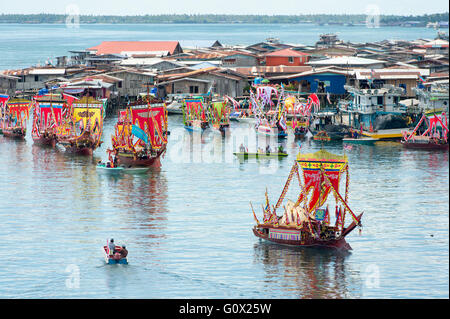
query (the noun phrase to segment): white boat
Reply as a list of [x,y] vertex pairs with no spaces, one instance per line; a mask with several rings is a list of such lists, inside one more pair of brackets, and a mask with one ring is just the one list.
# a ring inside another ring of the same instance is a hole
[[256,123],[256,119],[253,117],[244,117],[242,118],[236,118],[236,121],[243,123],[247,123],[252,124]]
[[173,102],[166,106],[166,107],[168,114],[183,114],[182,107],[182,103],[181,103],[178,101],[174,100]]

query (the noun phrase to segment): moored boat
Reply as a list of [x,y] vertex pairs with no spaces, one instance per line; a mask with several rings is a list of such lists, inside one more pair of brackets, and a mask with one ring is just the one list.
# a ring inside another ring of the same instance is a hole
[[86,96],[74,102],[73,102],[67,115],[63,116],[61,123],[57,128],[57,144],[61,145],[65,148],[66,152],[81,155],[92,155],[94,150],[98,148],[103,143],[101,139],[103,131],[103,102],[90,97]]
[[50,95],[38,96],[33,99],[34,108],[33,113],[33,125],[31,133],[34,143],[38,145],[55,147],[57,140],[57,133],[56,135],[57,127],[61,124],[62,116],[67,114],[68,108],[65,100],[61,98],[59,94],[48,94]]
[[367,137],[362,137],[358,138],[344,138],[342,141],[345,143],[350,144],[358,144],[369,145],[373,145],[378,139]]
[[[433,150],[449,150],[449,143],[448,139],[449,137],[448,120],[444,111],[439,114],[433,113],[427,116],[427,113],[423,114],[421,118],[412,132],[404,131],[401,143],[405,148]],[[426,130],[420,135],[416,135],[422,125],[422,123],[425,124]]]
[[15,99],[9,100],[9,97],[3,101],[0,106],[2,109],[2,134],[6,137],[17,139],[25,139],[26,134],[27,130],[27,121],[29,117],[29,113],[31,106],[31,101],[24,99]]
[[[263,222],[259,221],[252,207],[253,214],[256,224],[253,228],[254,235],[258,237],[275,243],[292,246],[317,247],[348,250],[352,249],[344,238],[357,227],[362,227],[361,220],[363,213],[356,216],[348,205],[348,188],[349,184],[348,161],[345,155],[341,156],[332,154],[324,150],[311,154],[298,154],[297,159],[292,167],[282,193],[275,206],[270,205],[266,189],[266,204],[262,206],[263,214]],[[281,207],[289,188],[292,179],[297,179],[300,186],[300,191],[296,202],[288,200],[284,208],[283,216],[278,216],[276,211]],[[334,195],[336,222],[331,224],[327,200],[330,193]],[[339,192],[340,177],[346,172],[345,192],[343,196]],[[353,221],[345,228],[345,218],[349,214]],[[303,183],[299,173],[299,166],[303,173]]]
[[209,112],[211,125],[212,125],[213,130],[223,134],[225,133],[225,129],[229,127],[230,126],[229,119],[230,110],[228,106],[226,101],[220,102],[215,101],[211,103]]
[[183,99],[183,120],[184,126],[187,130],[191,131],[200,130],[204,130],[209,127],[209,122],[206,113],[206,108],[203,98],[194,98],[190,99]]

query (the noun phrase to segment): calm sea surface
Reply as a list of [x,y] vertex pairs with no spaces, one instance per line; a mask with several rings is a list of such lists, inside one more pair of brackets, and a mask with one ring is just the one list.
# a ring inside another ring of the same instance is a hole
[[11,24],[0,24],[1,39],[0,44],[0,70],[29,67],[29,66],[39,64],[43,65],[48,58],[56,63],[55,56],[70,55],[68,50],[82,50],[99,44],[103,41],[122,40],[179,40],[182,46],[199,47],[212,45],[214,41],[218,40],[223,44],[233,45],[238,44],[248,45],[263,41],[270,37],[279,38],[281,42],[309,45],[313,45],[319,39],[319,35],[325,33],[336,33],[343,41],[362,42],[381,41],[387,39],[393,39],[414,40],[420,38],[434,39],[438,33],[431,28],[417,28],[395,27],[368,28],[364,26],[323,26],[304,24],[278,24],[274,25],[266,24],[178,24],[116,25],[105,24],[71,26],[47,24],[35,25]]
[[[201,136],[193,136],[182,128],[180,116],[170,116],[169,121],[171,136],[161,169],[144,174],[112,176],[96,171],[95,162],[106,159],[115,118],[106,118],[103,146],[95,151],[93,158],[66,155],[62,149],[51,149],[34,146],[30,135],[23,141],[13,141],[0,136],[0,241],[3,247],[0,257],[4,262],[0,268],[0,298],[338,298],[449,298],[449,152],[436,152],[404,150],[400,144],[386,142],[373,146],[355,146],[347,152],[350,170],[350,205],[356,213],[364,210],[362,235],[355,231],[346,238],[354,250],[348,254],[310,249],[294,249],[261,241],[250,232],[254,222],[249,204],[251,200],[259,217],[266,187],[272,204],[278,199],[299,148],[291,135],[283,144],[290,156],[280,161],[249,161],[241,163],[230,154],[244,141],[249,147],[264,146],[267,141],[246,136],[248,125],[233,122],[228,136],[224,138],[208,130]],[[128,246],[130,265],[108,266],[104,264],[102,246],[110,236]],[[303,152],[315,152],[322,146],[311,140],[305,140],[301,147]],[[344,152],[342,142],[323,146],[329,151],[340,155]],[[287,197],[296,200],[298,189],[292,185]]]
[[[243,141],[250,147],[265,146],[267,141],[255,139],[247,125],[233,122],[228,136],[223,138],[209,131],[200,136],[190,134],[182,128],[180,115],[168,118],[171,135],[161,169],[141,175],[110,176],[96,171],[95,162],[107,159],[106,149],[111,146],[110,137],[116,117],[105,119],[104,144],[90,157],[69,156],[61,149],[34,147],[29,131],[25,141],[9,140],[0,135],[0,234],[2,266],[0,270],[0,298],[379,298],[449,298],[449,153],[406,150],[396,143],[383,143],[372,146],[355,146],[347,152],[350,170],[350,205],[355,212],[364,212],[362,235],[355,231],[346,239],[354,249],[349,255],[317,250],[288,248],[260,241],[250,232],[254,223],[249,202],[253,203],[259,217],[266,187],[272,204],[278,199],[299,148],[291,135],[283,144],[289,154],[288,158],[278,161],[249,161],[241,163],[231,155]],[[78,30],[53,25],[0,25],[2,35],[0,69],[24,67],[76,49],[84,49],[105,40],[180,40],[185,43],[211,43],[217,39],[222,42],[252,44],[273,35],[284,42],[312,44],[318,39],[318,34],[333,31],[345,40],[370,41],[396,38],[400,39],[433,38],[436,32],[431,29],[340,27],[288,25],[82,25]],[[129,266],[105,266],[102,247],[110,236],[129,248]],[[302,152],[314,152],[322,147],[315,142],[307,140],[302,143]],[[323,146],[329,151],[340,155],[344,152],[342,142]],[[298,189],[293,186],[286,197],[296,199]]]

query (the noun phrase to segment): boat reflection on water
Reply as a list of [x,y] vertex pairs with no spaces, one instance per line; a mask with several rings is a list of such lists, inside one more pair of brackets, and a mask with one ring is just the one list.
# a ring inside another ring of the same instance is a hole
[[356,270],[351,270],[346,260],[351,254],[350,252],[313,248],[293,247],[283,246],[268,242],[260,241],[254,245],[254,255],[255,263],[262,264],[266,275],[264,282],[267,287],[266,291],[275,290],[273,291],[284,290],[296,298],[307,299],[331,299],[358,298],[362,297],[362,282]]

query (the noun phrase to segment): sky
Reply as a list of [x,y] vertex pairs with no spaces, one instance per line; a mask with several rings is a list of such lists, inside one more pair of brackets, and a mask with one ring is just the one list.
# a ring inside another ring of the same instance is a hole
[[380,14],[409,15],[416,15],[449,12],[449,2],[445,0],[370,0],[366,1],[356,0],[245,0],[175,0],[168,1],[154,0],[135,0],[131,1],[105,0],[20,0],[14,1],[0,0],[0,13],[30,14],[35,13],[52,13],[65,14],[74,8],[81,14],[106,15],[134,15],[157,14],[257,14],[265,15],[282,14],[290,15],[305,14],[367,14],[368,10],[379,10]]

